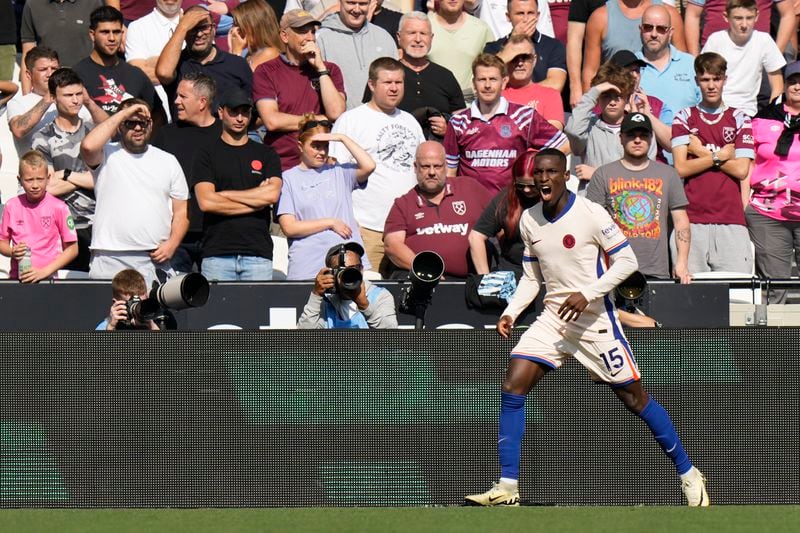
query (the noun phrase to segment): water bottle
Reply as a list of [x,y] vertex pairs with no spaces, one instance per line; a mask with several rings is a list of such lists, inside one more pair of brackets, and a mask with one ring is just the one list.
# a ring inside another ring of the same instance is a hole
[[18,269],[19,275],[27,271],[32,269],[31,249],[27,247],[25,254],[23,258],[19,260]]

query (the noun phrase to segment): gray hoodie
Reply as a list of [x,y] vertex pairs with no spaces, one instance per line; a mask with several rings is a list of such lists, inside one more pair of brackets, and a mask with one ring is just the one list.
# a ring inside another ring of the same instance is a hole
[[[572,153],[581,157],[582,163],[596,168],[621,159],[624,155],[620,137],[620,131],[619,126],[612,127],[606,123],[593,111],[597,104],[600,94],[596,87],[592,87],[581,99],[574,109],[564,129],[569,140]],[[649,148],[649,159],[656,160],[657,143],[654,137]]]
[[388,32],[377,26],[368,22],[357,31],[351,29],[344,25],[338,13],[334,13],[322,20],[322,27],[318,30],[316,40],[325,60],[337,64],[342,71],[347,99],[347,110],[352,109],[361,104],[368,77],[368,72],[371,62],[380,57],[391,57],[397,59],[398,55],[396,44]]

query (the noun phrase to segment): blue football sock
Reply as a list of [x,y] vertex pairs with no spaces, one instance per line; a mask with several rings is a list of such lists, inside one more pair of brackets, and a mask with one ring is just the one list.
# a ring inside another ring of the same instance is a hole
[[501,477],[515,480],[519,479],[519,470],[522,438],[525,430],[525,414],[524,405],[527,396],[501,392],[501,408],[499,420],[498,443],[498,455],[501,468]]
[[668,414],[664,408],[654,399],[650,397],[647,404],[638,416],[646,423],[660,446],[673,462],[679,475],[685,474],[692,468],[692,464],[687,455]]

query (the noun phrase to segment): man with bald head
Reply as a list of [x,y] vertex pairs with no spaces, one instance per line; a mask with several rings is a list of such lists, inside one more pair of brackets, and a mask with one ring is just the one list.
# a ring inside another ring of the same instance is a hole
[[700,92],[694,80],[694,57],[679,50],[670,43],[675,29],[672,24],[670,12],[662,5],[652,5],[645,10],[639,27],[642,45],[636,55],[647,64],[640,71],[640,86],[646,93],[662,100],[668,108],[675,111],[696,105],[700,100]]
[[[587,22],[584,45],[584,60],[582,72],[583,91],[588,91],[600,65],[620,50],[636,50],[640,43],[640,29],[641,19],[646,9],[652,5],[663,4],[661,0],[633,0],[627,3],[620,0],[611,0],[591,13]],[[671,17],[670,29],[675,28],[669,37],[678,49],[685,50],[682,20],[678,11],[673,6],[665,6]]]
[[434,140],[420,143],[417,149],[414,164],[418,184],[408,192],[395,200],[387,218],[384,230],[384,240],[386,256],[391,264],[385,263],[384,274],[399,273],[403,278],[417,253],[427,250],[436,251],[443,259],[447,278],[465,278],[475,268],[470,264],[468,234],[491,199],[491,194],[474,179],[467,177],[448,177],[444,149],[442,145]]

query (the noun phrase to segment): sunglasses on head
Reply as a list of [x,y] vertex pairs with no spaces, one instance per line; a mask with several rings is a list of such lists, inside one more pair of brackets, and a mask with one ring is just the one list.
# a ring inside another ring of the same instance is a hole
[[151,120],[123,120],[123,126],[128,129],[134,130],[136,127],[140,127],[141,129],[145,129],[150,126]]
[[655,29],[658,34],[665,35],[671,28],[671,26],[660,25],[646,24],[641,24],[641,28],[642,32],[647,33],[651,33]]
[[332,123],[327,120],[313,120],[305,123],[302,128],[302,131],[306,131],[315,127],[320,126],[330,129],[332,128]]

